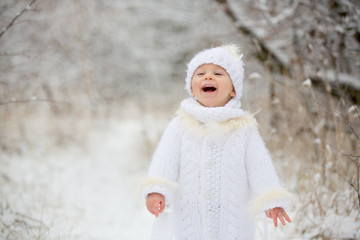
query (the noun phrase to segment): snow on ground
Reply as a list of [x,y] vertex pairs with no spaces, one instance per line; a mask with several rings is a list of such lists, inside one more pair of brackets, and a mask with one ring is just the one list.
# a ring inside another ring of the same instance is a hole
[[[140,193],[140,180],[143,176],[146,163],[141,151],[142,128],[139,120],[126,119],[120,122],[111,122],[107,125],[95,130],[91,133],[87,150],[81,149],[76,147],[58,150],[45,154],[33,152],[17,156],[1,156],[1,217],[3,225],[9,227],[8,231],[1,232],[0,238],[5,240],[10,232],[10,239],[33,239],[37,236],[43,236],[39,239],[147,239],[150,233],[152,217],[146,213]],[[15,224],[20,219],[27,223],[21,224]]]
[[[150,239],[153,217],[147,212],[141,194],[141,180],[145,175],[148,164],[149,153],[146,144],[156,142],[167,122],[171,116],[152,114],[132,116],[121,120],[109,120],[92,129],[85,149],[76,146],[48,151],[35,150],[24,154],[9,156],[5,154],[0,155],[1,166],[0,173],[1,195],[0,217],[1,225],[0,239],[68,239],[143,240]],[[269,220],[269,239],[287,239],[284,229],[291,230],[288,226],[275,229]],[[258,224],[256,239],[262,239],[263,227],[263,219],[261,215],[257,220]]]

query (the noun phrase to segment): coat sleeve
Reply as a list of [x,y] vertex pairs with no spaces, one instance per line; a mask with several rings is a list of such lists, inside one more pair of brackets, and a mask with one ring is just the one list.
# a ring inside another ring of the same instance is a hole
[[146,199],[147,195],[151,193],[158,193],[162,194],[165,198],[166,204],[171,204],[175,190],[177,185],[177,181],[179,168],[179,164],[181,151],[180,124],[179,119],[176,117],[171,120],[171,121],[166,128],[154,153],[152,159],[151,163],[149,168],[148,175],[143,184],[143,189],[142,193],[144,198]]
[[281,185],[275,169],[272,162],[270,154],[266,147],[264,142],[259,133],[257,127],[253,127],[248,130],[247,139],[247,144],[245,160],[249,186],[252,193],[252,198],[249,205],[251,212],[255,213],[277,207],[286,208],[291,195],[288,191],[284,189]]

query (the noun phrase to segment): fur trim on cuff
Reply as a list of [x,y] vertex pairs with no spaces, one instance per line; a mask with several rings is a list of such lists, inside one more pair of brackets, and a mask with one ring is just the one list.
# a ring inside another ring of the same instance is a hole
[[142,183],[142,187],[144,187],[150,185],[155,185],[160,184],[165,185],[172,188],[176,188],[177,187],[177,183],[173,181],[171,181],[166,178],[146,177],[148,178],[143,179]]
[[197,136],[207,136],[211,135],[220,137],[228,134],[236,130],[251,127],[257,127],[257,122],[254,116],[257,113],[253,114],[247,112],[242,116],[238,118],[230,119],[226,121],[218,123],[219,122],[210,122],[206,124],[199,121],[193,117],[188,113],[181,109],[175,114],[180,118],[182,124],[186,130]]
[[149,178],[145,178],[142,182],[142,194],[145,201],[149,193],[159,193],[163,195],[167,204],[171,202],[173,197],[174,191],[177,187],[177,183],[169,180],[165,178],[161,178],[147,177]]
[[251,213],[255,215],[256,214],[262,211],[264,211],[272,208],[279,207],[285,208],[288,206],[288,202],[293,198],[291,193],[286,190],[287,189],[281,188],[273,188],[268,190],[263,194],[259,196],[253,200],[249,202],[249,208]]

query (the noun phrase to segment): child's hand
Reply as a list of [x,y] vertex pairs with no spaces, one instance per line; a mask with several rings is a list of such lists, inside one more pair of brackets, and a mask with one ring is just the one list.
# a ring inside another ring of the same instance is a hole
[[163,195],[158,193],[152,193],[147,196],[146,203],[147,208],[151,214],[152,212],[157,218],[159,214],[160,213],[164,210],[165,206],[165,199]]
[[291,220],[283,208],[279,207],[275,207],[277,208],[270,209],[266,211],[265,210],[267,218],[272,218],[274,223],[274,226],[277,227],[277,218],[279,218],[282,224],[285,225],[285,221],[284,219],[285,217],[286,221],[290,223],[291,221]]

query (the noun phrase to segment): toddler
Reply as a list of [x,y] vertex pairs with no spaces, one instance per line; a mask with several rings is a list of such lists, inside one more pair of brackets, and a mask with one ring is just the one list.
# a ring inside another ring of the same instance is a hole
[[192,97],[182,101],[178,111],[165,130],[153,157],[143,191],[147,208],[156,218],[152,239],[201,240],[243,240],[254,239],[255,226],[253,217],[256,212],[264,211],[267,217],[272,218],[276,228],[278,218],[284,226],[286,221],[291,222],[284,209],[287,204],[288,192],[282,188],[274,168],[268,151],[257,129],[257,123],[253,115],[241,110],[241,100],[244,73],[242,60],[237,45],[227,45],[200,51],[188,64],[185,88]]

